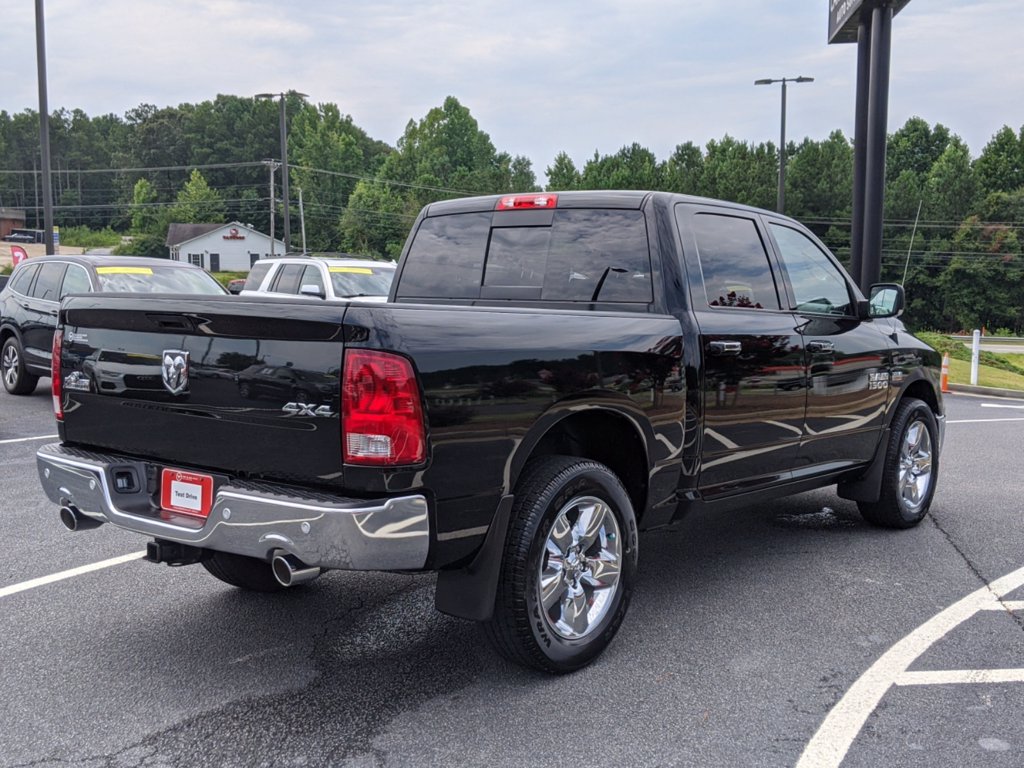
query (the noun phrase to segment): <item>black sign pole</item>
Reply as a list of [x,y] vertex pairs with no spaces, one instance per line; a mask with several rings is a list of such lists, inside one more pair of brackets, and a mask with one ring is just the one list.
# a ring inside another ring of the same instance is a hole
[[39,105],[40,144],[41,150],[41,170],[45,239],[45,253],[50,256],[56,252],[53,240],[53,202],[50,172],[51,161],[49,135],[49,120],[47,96],[47,86],[44,19],[43,0],[36,0],[35,6],[36,20],[36,35]]
[[865,207],[860,285],[865,294],[871,285],[880,279],[881,269],[881,253],[883,238],[883,216],[887,130],[887,117],[891,48],[892,6],[886,5],[872,9],[871,17],[871,46],[867,128],[867,159],[865,179]]
[[861,286],[863,257],[865,194],[865,181],[867,161],[867,142],[868,104],[871,28],[869,15],[865,14],[858,25],[858,39],[855,125],[851,241],[850,273],[856,283]]

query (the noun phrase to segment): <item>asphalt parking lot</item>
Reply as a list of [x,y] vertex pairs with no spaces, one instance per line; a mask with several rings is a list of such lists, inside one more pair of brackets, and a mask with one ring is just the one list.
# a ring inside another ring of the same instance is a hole
[[1019,766],[1024,764],[1024,477],[1018,468],[1024,439],[1024,402],[948,395],[949,423],[933,515],[911,532],[882,531],[864,525],[852,504],[824,490],[719,516],[694,515],[673,528],[642,536],[639,583],[630,613],[614,644],[591,668],[558,679],[521,670],[495,658],[473,625],[433,612],[433,576],[331,572],[307,587],[272,596],[246,594],[218,582],[198,567],[172,569],[139,561],[145,539],[107,527],[73,534],[63,530],[36,480],[34,452],[54,432],[46,380],[31,398],[0,395],[0,525],[5,555],[0,571],[0,766],[308,766],[503,765],[856,766]]

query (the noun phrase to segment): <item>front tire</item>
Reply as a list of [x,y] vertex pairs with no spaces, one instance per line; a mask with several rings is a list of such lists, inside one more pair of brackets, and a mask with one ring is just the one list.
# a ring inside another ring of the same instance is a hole
[[886,453],[880,496],[878,502],[858,502],[858,507],[865,520],[876,526],[903,529],[914,527],[927,515],[934,495],[939,466],[939,448],[937,423],[931,408],[922,400],[906,397],[899,405],[895,414]]
[[203,567],[216,578],[228,584],[248,591],[265,592],[277,592],[287,589],[274,577],[271,563],[260,559],[224,552],[212,552],[202,563]]
[[618,478],[609,468],[597,462],[562,456],[547,456],[530,463],[518,485],[504,551],[493,617],[483,624],[484,632],[499,653],[517,664],[559,674],[577,670],[593,661],[612,641],[626,613],[634,586],[637,558],[636,523],[631,500]]
[[10,337],[4,343],[0,352],[0,377],[7,392],[14,395],[28,395],[35,391],[39,377],[31,374],[26,370],[23,353],[20,345],[15,337]]

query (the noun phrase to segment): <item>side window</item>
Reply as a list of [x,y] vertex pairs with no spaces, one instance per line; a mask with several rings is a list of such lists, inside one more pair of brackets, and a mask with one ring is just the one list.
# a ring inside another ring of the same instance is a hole
[[313,285],[317,287],[321,293],[325,293],[325,288],[322,277],[321,272],[319,267],[315,265],[310,265],[305,267],[300,282],[300,287],[307,285]]
[[55,302],[59,300],[59,289],[66,264],[58,262],[49,262],[41,265],[39,276],[32,290],[32,296],[39,299]]
[[68,266],[60,290],[59,297],[62,298],[66,295],[73,293],[86,293],[91,291],[91,287],[87,272],[84,268],[73,264]]
[[255,262],[252,266],[244,284],[243,290],[257,290],[272,266],[269,262],[264,261],[262,262]]
[[275,283],[271,289],[273,292],[284,293],[297,294],[299,290],[300,279],[304,269],[304,265],[298,264],[285,264],[279,270]]
[[33,264],[22,267],[15,275],[10,286],[12,290],[23,295],[28,295],[32,280],[39,268],[39,264]]
[[848,284],[838,269],[818,246],[801,231],[773,223],[769,226],[778,246],[783,265],[792,287],[797,311],[836,315],[850,315],[852,307]]
[[764,244],[752,219],[728,215],[698,213],[693,216],[692,223],[707,300],[710,307],[738,307],[754,309],[781,309],[777,289]]

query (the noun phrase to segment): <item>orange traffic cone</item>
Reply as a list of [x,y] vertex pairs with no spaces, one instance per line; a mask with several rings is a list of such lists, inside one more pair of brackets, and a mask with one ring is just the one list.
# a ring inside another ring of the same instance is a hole
[[949,372],[949,353],[944,353],[942,361],[941,370],[940,385],[942,393],[950,393],[948,380]]

